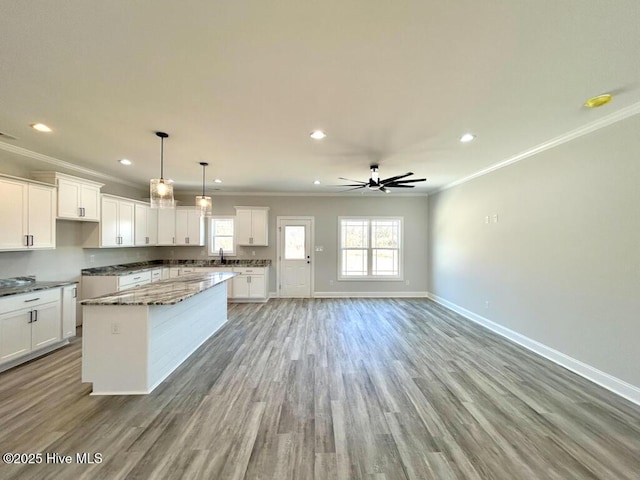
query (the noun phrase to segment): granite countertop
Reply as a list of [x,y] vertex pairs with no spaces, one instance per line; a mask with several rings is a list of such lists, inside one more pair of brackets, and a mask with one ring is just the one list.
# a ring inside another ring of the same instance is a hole
[[28,276],[26,277],[17,277],[5,279],[0,279],[0,297],[8,296],[61,287],[79,283],[76,281],[36,281],[36,277]]
[[241,259],[232,259],[223,264],[218,260],[158,260],[92,268],[81,270],[81,276],[119,276],[149,270],[156,268],[169,267],[248,267],[265,267],[271,265],[271,259]]
[[207,272],[205,273],[193,273],[171,279],[162,280],[154,283],[144,285],[120,292],[105,295],[91,299],[87,299],[80,302],[81,305],[103,306],[124,305],[132,306],[155,305],[173,305],[215,286],[231,279],[240,274],[223,272]]

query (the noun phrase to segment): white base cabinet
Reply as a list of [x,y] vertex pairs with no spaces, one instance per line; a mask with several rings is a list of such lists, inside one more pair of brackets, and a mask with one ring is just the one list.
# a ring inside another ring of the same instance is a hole
[[72,285],[10,296],[0,299],[0,371],[68,343],[66,339],[75,335],[76,299],[76,284]]
[[235,267],[233,272],[240,273],[240,275],[232,279],[233,289],[233,300],[261,300],[266,301],[268,297],[267,287],[268,267],[254,267],[250,268],[240,267]]

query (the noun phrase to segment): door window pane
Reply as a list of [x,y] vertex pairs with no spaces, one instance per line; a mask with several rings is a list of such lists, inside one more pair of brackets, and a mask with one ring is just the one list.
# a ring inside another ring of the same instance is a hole
[[285,245],[284,258],[287,260],[305,259],[305,245],[306,241],[305,236],[305,226],[300,226],[286,225],[284,234],[285,236]]

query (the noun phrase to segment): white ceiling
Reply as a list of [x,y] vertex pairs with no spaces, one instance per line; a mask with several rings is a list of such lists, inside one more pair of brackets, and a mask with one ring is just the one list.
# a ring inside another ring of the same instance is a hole
[[[413,192],[426,193],[640,101],[640,2],[636,0],[388,1],[376,0],[334,1],[265,0],[229,1],[31,0],[2,2],[0,21],[0,130],[18,138],[2,142],[143,185],[159,174],[160,141],[153,133],[159,129],[171,134],[165,145],[165,177],[174,179],[177,190],[197,190],[201,184],[201,161],[209,161],[207,189],[214,189],[213,177],[223,178],[222,192],[337,192],[338,177],[367,180],[371,163],[379,163],[382,178],[411,171],[430,180]],[[587,97],[613,91],[617,94],[609,105],[592,111],[581,107]],[[38,134],[28,126],[41,121],[55,129],[51,134]],[[318,127],[329,134],[322,142],[309,139],[309,133]],[[476,142],[460,144],[458,137],[467,130],[477,134]],[[116,162],[125,156],[135,163],[127,168]]]

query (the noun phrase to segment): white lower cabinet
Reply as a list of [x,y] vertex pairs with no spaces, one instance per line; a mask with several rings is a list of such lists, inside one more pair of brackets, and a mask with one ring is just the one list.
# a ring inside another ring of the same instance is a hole
[[59,343],[65,338],[75,335],[75,314],[76,310],[75,285],[55,288],[11,296],[0,299],[0,365],[17,360],[23,357],[29,359],[37,355],[38,351]]
[[245,300],[257,300],[266,301],[268,297],[267,284],[268,286],[268,267],[236,267],[232,270],[240,275],[232,279],[233,289],[233,299]]
[[62,287],[62,338],[69,338],[76,335],[77,298],[78,289],[76,284]]

